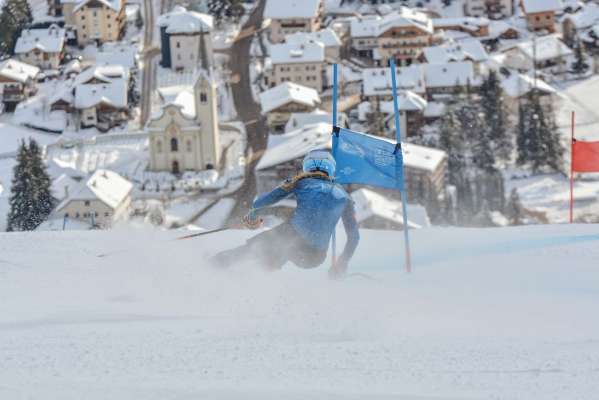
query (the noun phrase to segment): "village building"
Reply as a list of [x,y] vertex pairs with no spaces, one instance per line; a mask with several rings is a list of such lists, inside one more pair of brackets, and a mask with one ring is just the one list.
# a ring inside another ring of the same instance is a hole
[[272,45],[271,50],[270,64],[266,66],[265,77],[265,82],[267,86],[274,87],[286,82],[291,82],[303,85],[314,89],[320,92],[326,87],[326,72],[327,64],[325,60],[325,50],[324,45],[320,42],[309,42],[304,44],[298,45],[287,43]]
[[62,201],[55,209],[54,216],[88,223],[93,227],[109,228],[114,222],[128,218],[128,210],[131,203],[131,194],[133,187],[132,183],[115,172],[102,169],[96,171],[90,178],[80,184],[71,191],[70,186],[66,186],[69,190]]
[[17,104],[36,93],[37,89],[36,84],[36,80],[40,70],[39,68],[13,59],[8,59],[0,62],[0,97],[4,106],[6,111],[13,111]]
[[[411,91],[401,91],[397,95],[400,126],[403,137],[413,137],[418,136],[425,122],[425,111],[428,105],[428,101],[424,98]],[[383,102],[375,102],[375,107],[378,107],[380,112],[386,114],[385,125],[386,132],[392,136],[395,134],[394,107],[393,101],[387,101]]]
[[573,55],[573,51],[566,45],[555,35],[548,35],[541,37],[534,37],[533,40],[522,42],[514,46],[504,48],[505,59],[503,63],[505,67],[515,69],[524,72],[533,70],[535,68],[541,70],[545,69],[554,74],[562,74],[566,72],[568,59]]
[[286,36],[297,32],[314,32],[320,30],[324,14],[324,0],[291,0],[281,4],[280,0],[267,0],[264,12],[264,18],[270,20],[270,39],[271,43],[280,43],[284,42]]
[[129,118],[129,107],[128,100],[130,75],[129,70],[120,65],[105,65],[91,67],[83,71],[64,87],[49,97],[50,111],[63,110],[72,114],[75,119],[75,124],[81,128],[89,128],[94,127],[103,132],[126,123]]
[[472,62],[477,73],[480,71],[481,64],[489,60],[489,55],[479,40],[474,39],[456,42],[449,41],[441,45],[424,48],[421,58],[423,62],[434,64],[444,64],[454,62],[459,62],[468,61]]
[[385,15],[378,26],[377,39],[377,58],[380,66],[386,66],[391,59],[395,59],[397,65],[404,66],[408,66],[417,61],[421,54],[423,49],[432,44],[433,30],[433,22],[427,14],[402,6],[398,12]]
[[64,56],[65,34],[65,30],[52,23],[47,29],[43,28],[37,29],[24,29],[17,40],[14,51],[15,55],[19,60],[28,64],[36,66],[42,69],[58,69],[59,66]]
[[378,46],[378,26],[383,18],[377,15],[366,15],[352,18],[350,24],[350,46],[352,53],[366,60],[374,61],[374,54]]
[[218,115],[218,99],[216,91],[216,85],[212,77],[202,70],[198,74],[193,88],[186,88],[174,87],[170,94],[163,92],[163,96],[167,101],[158,115],[154,116],[148,123],[150,162],[149,171],[167,171],[175,174],[179,174],[185,171],[197,171],[219,169],[220,165],[220,149]]
[[[401,200],[377,192],[367,188],[361,188],[350,193],[351,197],[354,202],[354,206],[356,215],[356,220],[361,229],[392,230],[402,230],[404,226],[403,215],[403,206]],[[408,218],[408,227],[411,229],[418,229],[432,226],[427,212],[424,206],[416,204],[407,204]]]
[[[364,99],[372,102],[378,100],[385,101],[389,101],[393,100],[391,69],[387,68],[367,68],[362,71],[362,95]],[[413,65],[408,67],[396,68],[397,80],[397,87],[398,91],[410,91],[422,96],[426,94],[426,87],[424,74],[420,65]]]
[[394,11],[382,16],[361,16],[353,18],[350,24],[351,50],[354,54],[368,61],[374,61],[381,66],[387,65],[390,59],[395,59],[398,65],[409,65],[416,62],[421,53],[422,49],[432,44],[434,30],[431,18],[423,12],[405,7],[400,7],[398,11]]
[[464,12],[466,16],[481,17],[486,17],[494,19],[498,19],[511,17],[514,13],[513,0],[465,0],[464,7]]
[[329,28],[328,28],[317,31],[308,33],[300,32],[295,33],[286,37],[286,42],[290,44],[301,45],[310,42],[321,42],[324,46],[326,59],[331,62],[336,62],[340,60],[341,54],[342,42],[336,32]]
[[263,116],[265,114],[267,118],[267,125],[275,132],[282,132],[290,118],[292,113],[308,113],[317,109],[321,102],[318,92],[314,89],[290,82],[286,82],[259,94]]
[[124,33],[124,28],[126,24],[125,5],[125,1],[121,0],[62,0],[62,11],[64,15],[65,27],[69,27],[76,32],[76,41],[79,46],[84,46],[91,43],[101,44],[105,42],[116,41],[121,39]]
[[456,88],[476,90],[481,84],[480,79],[476,76],[474,66],[471,61],[464,61],[460,62],[453,62],[442,64],[421,64],[423,69],[428,100],[432,100],[439,95],[446,95],[455,92]]
[[489,35],[489,28],[491,21],[484,17],[461,17],[457,18],[436,18],[432,20],[434,31],[438,32],[442,31],[447,32],[447,31],[460,32],[468,35],[472,37],[485,37]]
[[213,53],[212,40],[213,18],[209,15],[187,10],[181,6],[176,6],[172,11],[159,17],[157,23],[160,30],[161,52],[161,66],[179,71],[183,70],[192,71],[199,66],[205,69],[212,67]]
[[539,97],[541,104],[549,106],[555,101],[558,96],[558,90],[550,85],[540,78],[535,78],[528,75],[517,73],[513,73],[509,76],[501,81],[501,86],[506,97],[514,101],[507,101],[506,104],[509,109],[509,112],[513,115],[517,115],[519,106],[521,100],[525,100],[530,93],[534,91]]
[[117,42],[107,42],[102,45],[95,54],[95,61],[97,66],[108,65],[120,65],[133,72],[138,68],[138,56],[137,49],[129,44]]
[[533,32],[541,32],[556,33],[556,13],[563,10],[563,5],[561,0],[521,0],[521,6],[526,18],[528,29]]

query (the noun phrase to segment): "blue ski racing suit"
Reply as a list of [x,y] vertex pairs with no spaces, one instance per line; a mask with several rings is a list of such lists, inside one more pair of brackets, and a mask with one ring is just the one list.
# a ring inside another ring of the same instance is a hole
[[336,263],[337,268],[344,272],[359,242],[359,233],[353,201],[346,191],[339,185],[334,183],[327,175],[321,172],[310,172],[301,174],[292,179],[286,181],[272,191],[259,196],[253,203],[253,211],[265,208],[291,196],[295,197],[297,206],[291,218],[286,222],[270,230],[263,232],[247,241],[245,246],[216,255],[216,260],[220,265],[233,263],[237,258],[250,256],[269,269],[280,269],[288,260],[302,268],[313,268],[322,264],[326,258],[327,252],[331,237],[339,219],[342,219],[347,236],[347,241],[344,249]]

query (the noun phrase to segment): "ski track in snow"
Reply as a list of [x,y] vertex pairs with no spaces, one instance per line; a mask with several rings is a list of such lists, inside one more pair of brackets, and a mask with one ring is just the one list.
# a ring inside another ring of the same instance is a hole
[[[360,278],[331,283],[326,278],[326,267],[308,271],[286,266],[282,272],[268,274],[250,266],[241,265],[224,272],[205,268],[205,254],[241,243],[251,232],[229,232],[181,242],[167,241],[181,232],[49,232],[0,235],[0,399],[200,399],[385,399],[416,400],[490,399],[595,399],[599,389],[599,323],[596,317],[599,300],[599,232],[597,225],[577,226],[560,225],[501,229],[432,229],[413,232],[415,271],[409,275],[403,272],[402,233],[365,231],[351,270],[375,276],[376,282]],[[130,249],[102,259],[96,255],[125,249]]]

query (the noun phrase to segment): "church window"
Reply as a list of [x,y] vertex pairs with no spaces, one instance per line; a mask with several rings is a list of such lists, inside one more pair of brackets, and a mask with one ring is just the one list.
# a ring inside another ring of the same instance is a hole
[[201,92],[203,93],[200,93],[200,100],[202,103],[206,103],[207,101],[207,94],[205,92]]
[[175,138],[171,138],[170,143],[170,147],[172,152],[178,152],[178,140]]
[[186,151],[188,152],[192,152],[192,140],[190,139],[189,138],[186,142]]

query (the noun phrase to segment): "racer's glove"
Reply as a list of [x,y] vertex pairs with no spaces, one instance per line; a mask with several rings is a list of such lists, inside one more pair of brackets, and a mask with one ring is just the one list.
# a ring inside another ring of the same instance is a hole
[[243,217],[243,225],[247,228],[251,230],[259,229],[262,225],[263,221],[260,217],[257,216],[256,212],[253,208],[247,215]]

